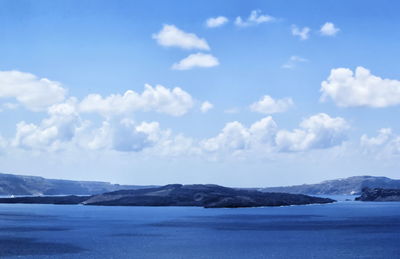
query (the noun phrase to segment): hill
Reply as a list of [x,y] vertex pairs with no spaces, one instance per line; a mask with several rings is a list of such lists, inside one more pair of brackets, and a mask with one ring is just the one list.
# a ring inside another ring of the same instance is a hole
[[4,174],[0,173],[0,195],[4,196],[13,195],[67,195],[71,194],[78,195],[90,195],[113,191],[124,189],[134,189],[151,187],[153,186],[144,186],[126,185],[112,184],[107,182],[93,181],[79,181],[67,180],[47,179],[42,177],[8,174]]
[[361,194],[362,189],[366,187],[371,188],[400,189],[400,180],[396,180],[385,177],[365,176],[354,176],[354,177],[332,180],[325,181],[317,184],[307,184],[291,186],[261,188],[257,190],[267,192],[279,192],[299,194],[320,195],[340,195]]

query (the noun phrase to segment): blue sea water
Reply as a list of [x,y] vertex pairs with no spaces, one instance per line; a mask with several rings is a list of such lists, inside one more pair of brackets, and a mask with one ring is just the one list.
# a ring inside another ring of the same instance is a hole
[[44,205],[0,204],[0,257],[33,258],[179,258],[342,258],[400,258],[400,202],[366,202],[342,201],[333,204],[280,207],[229,209],[207,209],[191,207],[112,207],[69,205]]

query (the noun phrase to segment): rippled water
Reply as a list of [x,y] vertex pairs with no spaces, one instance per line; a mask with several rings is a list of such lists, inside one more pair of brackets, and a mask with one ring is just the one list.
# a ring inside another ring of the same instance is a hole
[[208,258],[400,258],[400,203],[381,203],[339,202],[334,204],[262,208],[230,209],[208,209],[188,207],[114,207],[67,205],[18,205],[0,204],[0,257],[15,256],[22,258]]

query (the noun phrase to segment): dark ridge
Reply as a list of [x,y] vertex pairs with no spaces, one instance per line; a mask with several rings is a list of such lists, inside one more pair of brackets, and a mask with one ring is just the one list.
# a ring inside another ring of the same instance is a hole
[[361,201],[400,201],[400,189],[392,189],[372,188],[364,188],[363,187],[361,196],[356,198],[356,200]]
[[198,206],[208,208],[230,208],[247,207],[276,206],[301,205],[319,203],[321,204],[334,202],[334,200],[298,194],[274,193],[266,193],[253,190],[244,190],[224,187],[216,185],[190,185],[173,184],[160,187],[136,190],[123,190],[96,195],[83,202],[83,204],[88,205],[119,206]]

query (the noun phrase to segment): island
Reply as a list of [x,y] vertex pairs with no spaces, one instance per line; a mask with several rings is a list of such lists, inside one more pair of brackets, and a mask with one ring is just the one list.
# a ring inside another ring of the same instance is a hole
[[43,177],[0,173],[0,196],[13,195],[25,196],[29,195],[33,195],[37,196],[42,195],[92,195],[124,189],[141,189],[151,187],[155,187],[153,186],[123,185],[113,184],[107,182],[95,181],[79,181],[56,179],[47,179]]
[[189,185],[175,184],[172,184],[160,187],[130,190],[121,190],[90,196],[48,196],[44,197],[38,196],[28,197],[0,198],[0,203],[61,204],[77,204],[90,205],[113,206],[194,206],[208,208],[230,208],[251,207],[274,206],[305,205],[308,204],[323,204],[335,202],[334,200],[327,198],[314,197],[301,194],[273,193],[269,193],[252,190],[245,190],[225,187],[217,185],[208,184],[204,185],[200,184]]
[[356,200],[361,201],[400,201],[400,189],[393,189],[373,188],[363,188],[361,196],[356,198]]
[[314,184],[307,184],[290,186],[272,187],[258,188],[257,190],[265,192],[279,192],[299,194],[316,195],[360,195],[364,187],[372,188],[395,189],[400,189],[400,180],[395,179],[391,179],[387,177],[369,176],[352,176],[352,177],[330,180],[324,181],[320,183]]

